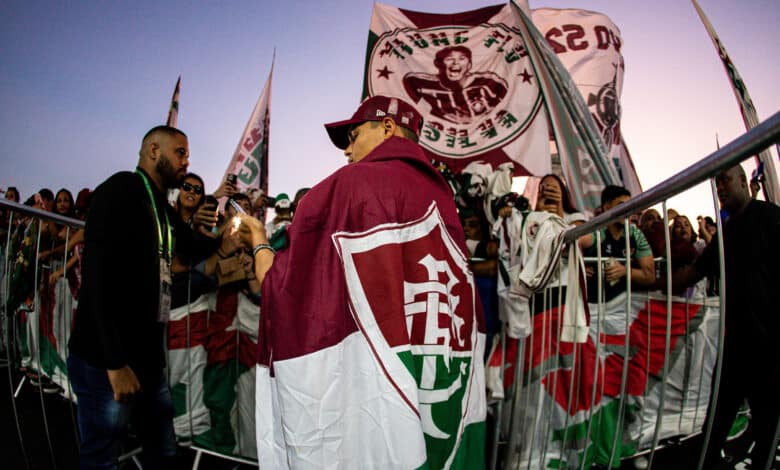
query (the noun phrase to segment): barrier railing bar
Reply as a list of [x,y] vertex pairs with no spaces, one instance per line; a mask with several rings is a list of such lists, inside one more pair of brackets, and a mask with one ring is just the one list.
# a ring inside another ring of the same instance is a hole
[[62,215],[21,204],[5,199],[0,199],[0,208],[4,207],[28,216],[30,216],[45,220],[49,220],[57,223],[70,226],[76,228],[83,228],[85,224],[85,221],[63,216]]
[[652,468],[652,465],[663,419],[665,400],[666,383],[668,375],[670,349],[672,316],[672,268],[671,246],[669,226],[669,217],[667,209],[667,201],[664,201],[662,206],[664,223],[664,235],[666,256],[667,260],[666,265],[666,323],[664,358],[661,381],[660,399],[659,400],[658,410],[649,459],[648,468]]
[[[10,282],[10,261],[9,256],[11,236],[13,229],[13,211],[9,211],[9,220],[6,244],[4,252],[3,279],[5,298],[0,299],[2,302],[2,309],[4,313],[4,328],[9,364],[7,371],[9,384],[11,405],[20,446],[24,460],[26,469],[30,470],[29,458],[24,441],[20,423],[18,410],[16,404],[16,397],[19,393],[14,389],[13,378],[13,370],[15,363],[11,359],[18,341],[12,341],[11,332],[15,330],[14,312],[7,312],[7,303],[9,294]],[[24,382],[24,376],[19,385],[20,388]]]
[[780,112],[778,112],[702,160],[692,165],[648,190],[576,227],[567,230],[564,237],[567,242],[571,242],[608,224],[615,219],[626,216],[651,206],[663,200],[668,199],[714,176],[721,171],[731,167],[774,143],[780,142]]
[[[708,414],[706,420],[706,429],[699,459],[697,466],[697,470],[702,470],[711,434],[713,423],[713,418],[716,410],[721,377],[724,347],[726,312],[726,293],[725,262],[722,220],[720,211],[716,211],[717,241],[718,245],[720,274],[719,285],[720,304],[719,335],[718,348],[712,392]],[[718,208],[718,201],[715,180],[710,179],[714,206]]]
[[630,347],[630,320],[629,318],[631,310],[631,266],[629,253],[631,253],[630,240],[630,223],[628,218],[624,218],[624,231],[626,259],[626,298],[625,321],[624,329],[625,334],[620,393],[618,412],[618,416],[615,427],[615,433],[613,437],[613,442],[607,467],[611,469],[614,460],[618,439],[622,437],[623,422],[625,413],[626,399],[625,395],[628,376],[628,370]]
[[[585,464],[588,459],[589,442],[592,429],[592,425],[593,411],[595,404],[596,389],[599,383],[598,376],[600,360],[601,340],[600,341],[603,318],[603,298],[602,285],[603,267],[601,263],[597,262],[596,269],[597,291],[597,326],[595,344],[596,342],[596,348],[594,366],[594,376],[590,407],[588,410],[588,423],[584,442],[585,450],[580,465],[580,470],[584,470]],[[601,236],[599,231],[595,231],[595,240],[597,255],[597,259],[601,259]]]
[[[493,429],[493,439],[490,456],[490,464],[489,468],[492,470],[496,469],[498,454],[498,449],[501,432],[501,426],[503,411],[503,404],[507,397],[505,395],[504,398],[499,399],[495,405],[495,421]],[[502,392],[504,392],[504,384],[506,353],[506,332],[505,328],[501,328],[499,335],[496,335],[496,339],[501,341],[501,358],[499,372],[499,380]]]

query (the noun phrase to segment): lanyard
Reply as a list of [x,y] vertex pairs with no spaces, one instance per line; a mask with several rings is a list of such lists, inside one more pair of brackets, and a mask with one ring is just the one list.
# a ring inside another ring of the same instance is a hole
[[154,213],[158,239],[158,254],[161,256],[165,255],[166,260],[171,260],[172,235],[167,211],[163,210],[164,214],[167,234],[167,251],[164,253],[163,239],[154,196],[147,177],[144,173],[136,169],[136,173],[140,175],[144,183],[146,189],[151,201],[152,208]]

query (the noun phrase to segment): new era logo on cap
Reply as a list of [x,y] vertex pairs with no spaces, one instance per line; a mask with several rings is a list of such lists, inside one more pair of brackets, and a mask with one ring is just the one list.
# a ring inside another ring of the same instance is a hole
[[380,121],[385,117],[390,117],[394,119],[396,124],[412,131],[419,137],[423,122],[422,117],[413,106],[398,98],[378,95],[365,99],[350,119],[324,125],[334,145],[341,149],[345,149],[349,144],[348,132],[353,125],[369,121]]

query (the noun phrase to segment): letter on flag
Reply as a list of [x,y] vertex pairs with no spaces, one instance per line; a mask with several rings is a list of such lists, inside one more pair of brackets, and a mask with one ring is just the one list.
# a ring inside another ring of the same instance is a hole
[[177,127],[178,118],[179,104],[180,86],[181,78],[179,75],[172,97],[170,107],[167,120],[167,125],[173,127]]

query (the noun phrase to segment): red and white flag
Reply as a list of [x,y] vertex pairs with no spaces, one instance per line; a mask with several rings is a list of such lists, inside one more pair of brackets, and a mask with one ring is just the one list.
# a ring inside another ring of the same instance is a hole
[[239,192],[253,192],[250,190],[261,190],[267,194],[268,186],[268,153],[270,121],[271,90],[273,71],[273,59],[269,76],[241,137],[223,178],[225,180],[228,174],[233,174],[237,175],[236,188]]

